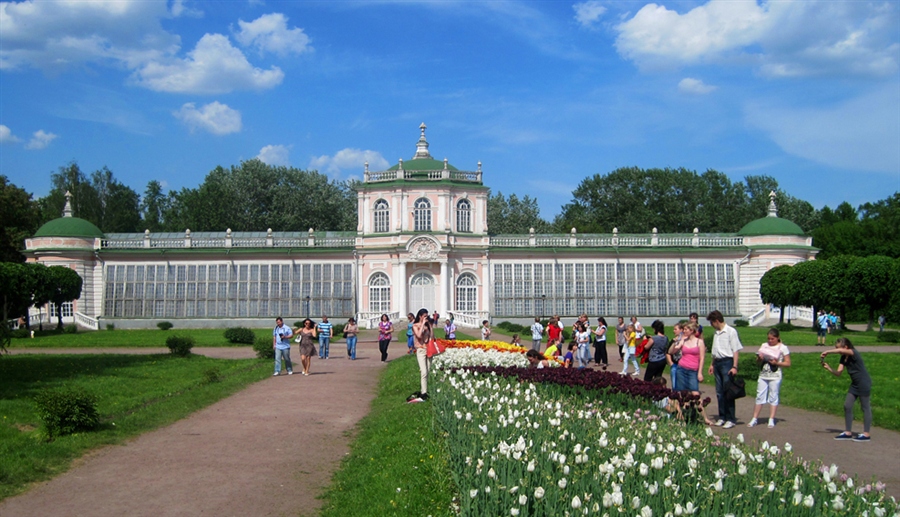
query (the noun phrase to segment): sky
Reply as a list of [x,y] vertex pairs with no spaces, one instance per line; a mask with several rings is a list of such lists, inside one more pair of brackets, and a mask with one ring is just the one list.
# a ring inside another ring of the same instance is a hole
[[0,174],[40,198],[50,191],[50,174],[73,161],[87,173],[107,166],[121,182],[142,193],[151,179],[172,190],[198,186],[210,170],[257,157],[270,164],[316,169],[337,180],[362,177],[364,161],[375,171],[412,157],[423,121],[433,157],[467,171],[483,166],[483,182],[495,192],[537,197],[543,218],[553,219],[583,179],[624,167],[683,167],[701,172],[714,168],[738,182],[748,175],[773,175],[784,190],[819,207],[848,201],[855,206],[900,192],[900,1],[848,1],[660,0],[659,4],[636,1],[314,1],[42,1],[0,2]]

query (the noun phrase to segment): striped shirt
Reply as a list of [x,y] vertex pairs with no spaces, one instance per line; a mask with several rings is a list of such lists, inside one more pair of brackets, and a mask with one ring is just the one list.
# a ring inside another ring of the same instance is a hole
[[327,337],[331,337],[332,333],[332,323],[328,322],[319,322],[316,327],[318,334]]

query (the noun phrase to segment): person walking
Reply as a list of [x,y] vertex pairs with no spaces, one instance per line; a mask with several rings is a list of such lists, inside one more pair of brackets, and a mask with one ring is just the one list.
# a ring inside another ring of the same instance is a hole
[[445,322],[444,328],[446,339],[451,340],[451,341],[456,339],[456,331],[457,329],[454,322],[450,319],[446,319]]
[[481,330],[481,340],[484,341],[490,340],[492,332],[490,325],[489,320],[483,320]]
[[406,331],[408,351],[407,354],[411,354],[415,353],[414,341],[413,330],[413,326],[415,319],[415,315],[412,313],[408,313],[407,317],[408,319]]
[[645,373],[644,380],[648,382],[657,377],[661,377],[664,372],[667,363],[666,358],[666,354],[668,350],[668,339],[666,335],[663,322],[659,320],[654,320],[650,326],[654,331],[648,357],[648,362]]
[[381,353],[381,362],[386,362],[389,353],[387,353],[389,344],[392,338],[393,326],[386,314],[383,314],[379,323],[379,349]]
[[616,328],[616,342],[619,349],[620,362],[624,362],[624,354],[627,343],[626,331],[627,329],[623,317],[618,317],[618,320]]
[[530,328],[532,337],[532,349],[539,352],[544,331],[544,329],[540,322],[539,318],[535,316],[534,321]]
[[282,365],[282,360],[284,360],[285,365],[288,375],[292,375],[292,365],[290,357],[290,339],[293,333],[290,327],[284,325],[281,316],[276,319],[276,325],[273,330],[273,346],[275,353],[274,376],[279,376]]
[[317,338],[317,333],[315,324],[311,319],[307,318],[302,323],[302,325],[298,332],[298,340],[303,375],[308,376],[310,371],[311,361],[311,357],[316,354],[315,342]]
[[716,331],[714,335],[712,350],[713,362],[709,367],[708,373],[715,376],[717,400],[719,415],[715,425],[728,429],[736,426],[735,403],[733,399],[729,400],[725,395],[725,386],[738,372],[739,351],[743,348],[736,330],[724,322],[724,318],[721,312],[716,309],[708,314],[707,319]]
[[351,360],[356,360],[356,348],[359,329],[355,318],[350,317],[343,331],[346,338],[348,358]]
[[320,359],[328,359],[330,350],[330,340],[333,334],[333,326],[328,320],[328,316],[324,315],[322,317],[322,321],[316,325],[316,329],[319,343],[319,355]]
[[817,346],[826,346],[826,341],[828,330],[829,322],[828,317],[823,310],[820,310],[816,321],[818,327],[817,332]]
[[878,317],[879,328],[879,332],[883,332],[884,331],[884,327],[886,323],[886,318],[883,314]]
[[625,347],[622,375],[627,375],[629,358],[633,361],[634,369],[633,376],[638,377],[640,374],[640,369],[637,357],[636,356],[636,341],[637,337],[635,328],[633,324],[629,324],[626,328],[625,332],[627,340]]
[[[840,338],[835,341],[834,349],[825,351],[820,355],[822,367],[837,377],[840,377],[846,368],[851,381],[844,404],[845,424],[845,431],[834,438],[837,440],[852,440],[858,442],[867,442],[871,440],[870,431],[872,424],[872,413],[870,401],[872,385],[872,381],[863,361],[861,354],[854,347],[850,340],[846,338]],[[853,414],[853,407],[858,398],[863,411],[864,423],[864,431],[854,437],[852,432]],[[837,354],[841,356],[836,371],[826,361],[826,355]]]
[[578,368],[582,369],[586,367],[588,363],[589,353],[589,339],[590,333],[587,331],[583,322],[579,319],[574,325],[575,340],[577,344],[577,351],[576,360],[578,364]]
[[427,383],[431,360],[427,355],[427,347],[428,343],[433,337],[433,327],[427,309],[422,308],[417,312],[413,326],[414,340],[414,344],[416,351],[416,356],[420,372],[420,398],[427,400],[428,387]]
[[752,428],[758,424],[758,419],[763,404],[768,403],[770,407],[770,412],[768,422],[768,428],[774,428],[776,410],[779,404],[779,396],[783,373],[783,368],[790,367],[791,363],[789,348],[781,342],[779,330],[772,328],[767,335],[767,342],[763,344],[757,352],[757,363],[761,368],[759,373],[755,406],[752,419],[747,425]]
[[608,367],[608,358],[606,346],[607,344],[607,325],[606,320],[602,317],[597,318],[598,324],[594,331],[595,341],[594,339],[595,353],[595,362],[604,368]]
[[674,346],[673,353],[681,355],[677,370],[679,390],[691,391],[695,395],[700,395],[699,388],[699,383],[703,381],[703,367],[705,362],[706,348],[704,340],[697,336],[697,322],[688,322],[683,327],[682,334],[683,338]]
[[550,341],[555,341],[558,345],[561,343],[562,331],[559,326],[558,321],[555,317],[551,317],[548,323],[546,330],[548,334],[548,347]]
[[666,355],[666,361],[670,367],[671,389],[674,391],[678,391],[678,362],[681,358],[681,352],[675,353],[675,347],[683,340],[683,324],[681,322],[674,324],[673,328],[674,336]]

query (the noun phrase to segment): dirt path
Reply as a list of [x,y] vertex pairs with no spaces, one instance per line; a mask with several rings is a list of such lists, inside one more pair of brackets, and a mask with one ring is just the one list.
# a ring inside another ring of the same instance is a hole
[[[316,498],[327,484],[350,444],[349,431],[368,411],[382,366],[374,334],[364,333],[355,362],[346,360],[346,348],[341,339],[331,347],[331,360],[313,359],[310,377],[299,375],[271,377],[167,427],[144,434],[120,446],[109,446],[85,456],[69,471],[22,494],[0,503],[0,515],[44,517],[54,515],[100,517],[130,515],[174,516],[181,515],[250,516],[273,515],[314,515],[321,503]],[[220,353],[248,356],[247,348],[198,349],[220,358]],[[391,344],[394,359],[405,350],[404,344]],[[154,349],[128,349],[128,353],[155,353]],[[110,349],[97,349],[90,353],[114,352]],[[67,349],[65,353],[88,351]],[[32,353],[22,349],[15,353]]]

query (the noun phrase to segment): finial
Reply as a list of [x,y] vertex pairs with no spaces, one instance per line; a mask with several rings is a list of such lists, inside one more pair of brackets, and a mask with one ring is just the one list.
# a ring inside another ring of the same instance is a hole
[[424,122],[419,126],[421,134],[416,147],[416,152],[412,159],[433,159],[428,150],[429,145],[426,139],[425,132],[426,126]]
[[444,158],[443,163],[443,169],[446,170],[448,169],[448,159],[446,158]]
[[63,217],[73,217],[73,211],[71,203],[72,194],[67,190],[65,194],[66,202],[63,211]]
[[366,174],[367,173],[369,172],[369,163],[367,160],[364,164]]
[[477,163],[477,172],[482,172],[482,163],[483,162],[479,161]]
[[777,207],[775,203],[776,194],[774,190],[769,193],[770,202],[769,203],[767,217],[777,217]]

